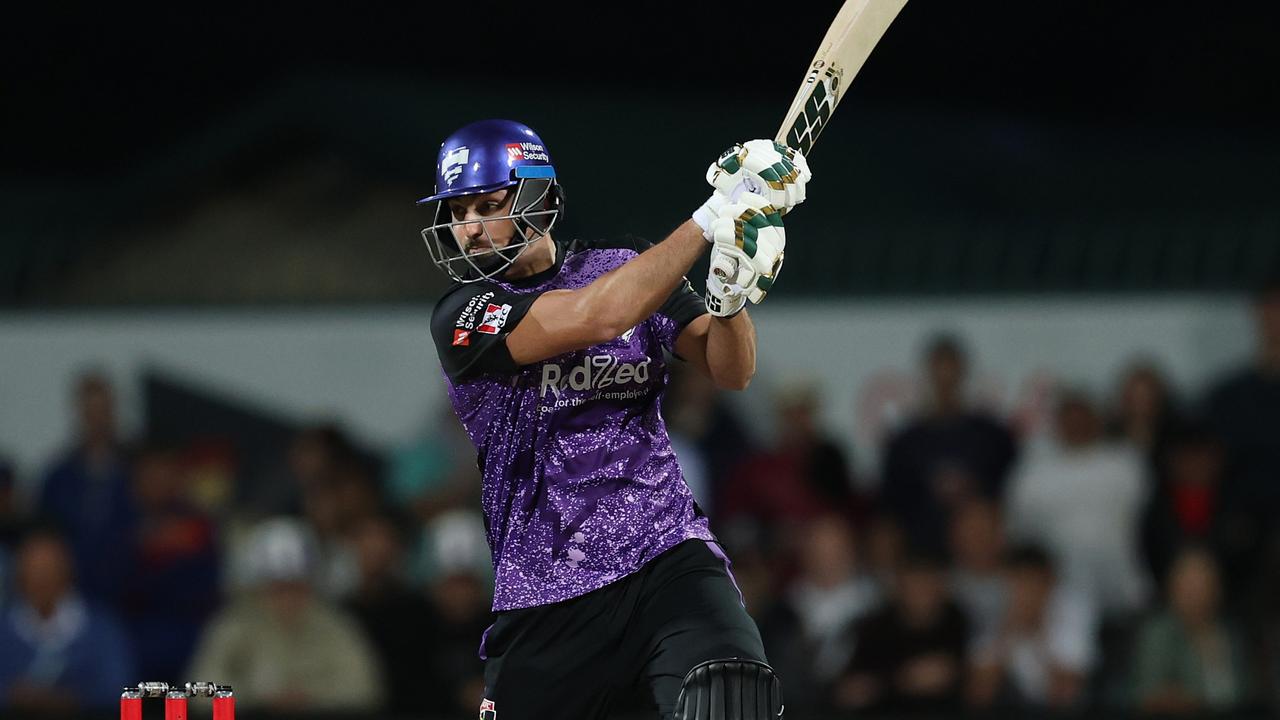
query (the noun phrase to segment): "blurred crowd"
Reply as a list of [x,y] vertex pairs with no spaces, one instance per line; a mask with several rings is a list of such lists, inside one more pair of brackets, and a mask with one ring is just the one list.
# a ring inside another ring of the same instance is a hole
[[[971,353],[960,336],[938,335],[919,358],[925,401],[884,436],[872,478],[823,426],[821,401],[839,389],[790,384],[775,394],[775,433],[759,438],[731,402],[697,374],[676,368],[663,410],[688,482],[734,561],[734,574],[785,684],[787,708],[885,711],[1122,709],[1162,713],[1280,707],[1280,534],[1271,520],[1280,514],[1280,285],[1270,285],[1256,297],[1257,353],[1194,397],[1169,383],[1156,362],[1134,361],[1107,396],[1068,386],[1057,393],[1050,430],[1026,438],[1000,413],[973,402],[967,384]],[[144,680],[214,680],[234,685],[241,705],[288,712],[385,710],[396,714],[472,715],[481,696],[480,636],[488,625],[491,583],[473,451],[453,416],[445,413],[415,444],[376,451],[357,446],[337,422],[310,424],[279,450],[279,465],[230,499],[209,493],[189,445],[120,436],[111,378],[90,371],[73,388],[77,433],[38,476],[20,484],[12,466],[0,463],[0,707],[53,711],[111,705],[124,685]]]

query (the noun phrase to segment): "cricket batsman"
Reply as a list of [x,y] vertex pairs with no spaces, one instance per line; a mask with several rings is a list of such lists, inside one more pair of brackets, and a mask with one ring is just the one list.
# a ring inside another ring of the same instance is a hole
[[[752,720],[782,716],[781,685],[767,662],[757,626],[747,613],[727,559],[685,483],[659,410],[671,355],[698,368],[722,388],[743,389],[755,371],[755,333],[744,304],[762,302],[782,266],[785,238],[782,217],[803,200],[810,173],[802,155],[770,140],[756,140],[730,148],[708,170],[712,196],[662,242],[566,242],[552,237],[566,202],[548,148],[529,126],[506,120],[484,120],[464,126],[439,147],[434,194],[420,200],[434,219],[422,232],[434,262],[455,281],[434,308],[430,325],[453,407],[476,447],[483,481],[482,506],[495,574],[494,622],[480,643],[486,671],[481,720],[589,720],[605,717],[614,693],[641,680],[647,683],[663,720]],[[697,258],[711,251],[706,300],[697,296],[684,277]]]

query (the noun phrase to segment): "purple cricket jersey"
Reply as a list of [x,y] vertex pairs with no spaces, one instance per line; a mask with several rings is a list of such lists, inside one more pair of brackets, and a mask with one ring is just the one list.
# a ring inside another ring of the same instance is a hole
[[666,355],[687,323],[705,312],[701,298],[684,282],[655,314],[613,340],[525,366],[516,366],[504,341],[539,295],[550,290],[580,288],[639,254],[645,245],[629,241],[557,247],[556,266],[532,277],[512,282],[492,280],[454,285],[437,304],[430,323],[454,408],[476,447],[483,480],[482,505],[495,574],[494,611],[501,611],[548,604],[580,596],[632,573],[663,552],[688,539],[715,540],[703,513],[696,507],[672,449],[659,405],[667,380]]

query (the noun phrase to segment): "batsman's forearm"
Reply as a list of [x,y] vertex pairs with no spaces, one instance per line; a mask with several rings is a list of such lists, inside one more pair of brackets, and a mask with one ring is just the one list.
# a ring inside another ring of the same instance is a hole
[[692,220],[688,220],[669,235],[666,239],[617,268],[603,275],[584,289],[583,300],[593,321],[607,330],[607,338],[615,337],[655,313],[685,276],[692,265],[709,247],[700,229]]
[[755,372],[756,350],[756,336],[753,323],[745,309],[731,318],[711,317],[707,335],[706,360],[711,377],[716,386],[726,389],[741,390],[746,388]]

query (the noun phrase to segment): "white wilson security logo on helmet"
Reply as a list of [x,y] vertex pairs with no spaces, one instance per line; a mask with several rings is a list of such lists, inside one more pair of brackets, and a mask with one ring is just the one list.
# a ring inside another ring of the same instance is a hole
[[514,143],[506,145],[509,162],[522,161],[538,161],[549,162],[549,156],[546,151],[544,146],[536,143],[522,142],[524,143]]

